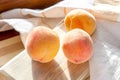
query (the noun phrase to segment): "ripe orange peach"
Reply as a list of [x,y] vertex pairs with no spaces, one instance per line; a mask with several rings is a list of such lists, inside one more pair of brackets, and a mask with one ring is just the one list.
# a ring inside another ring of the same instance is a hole
[[91,57],[93,52],[93,43],[91,38],[89,34],[83,30],[81,29],[74,29],[70,31],[69,31],[65,36],[63,40],[62,48],[65,56],[66,56],[69,61],[73,63],[78,64],[88,61]]
[[80,9],[76,9],[71,11],[65,16],[64,23],[65,25],[67,30],[69,31],[70,30],[75,28],[79,28],[84,30],[90,35],[92,35],[95,30],[96,26],[96,22],[95,18],[92,14],[85,10]]
[[46,27],[40,26],[39,27],[35,27],[28,36],[27,39],[26,44],[26,48],[28,53],[32,59],[38,61],[42,63],[50,62],[56,55],[59,49],[59,47],[60,43],[59,38],[56,32]]

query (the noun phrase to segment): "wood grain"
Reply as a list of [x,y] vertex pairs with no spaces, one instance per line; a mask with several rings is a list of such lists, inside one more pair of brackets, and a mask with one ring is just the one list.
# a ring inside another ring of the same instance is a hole
[[2,70],[0,70],[0,80],[16,80],[14,79],[8,74],[4,71]]
[[11,9],[18,8],[29,8],[38,9],[42,9],[50,6],[62,0],[11,0],[13,1],[9,0],[0,0],[0,12],[6,11]]
[[[23,52],[18,55],[8,63],[2,67],[3,70],[9,74],[16,80],[88,80],[89,76],[89,71],[88,62],[78,65],[73,64],[69,62],[59,54],[54,60],[48,63],[43,64],[35,61],[32,61],[31,59],[25,50]],[[60,59],[60,55],[62,60],[58,60]],[[21,73],[20,74],[20,75],[17,74]]]
[[24,48],[19,36],[13,36],[15,37],[11,37],[11,38],[0,41],[0,66],[2,66],[6,63],[11,59],[17,55],[17,53],[18,55],[20,51],[21,52]]
[[13,29],[12,30],[8,30],[3,32],[0,32],[0,41],[7,39],[12,37],[20,35],[19,34],[19,33]]

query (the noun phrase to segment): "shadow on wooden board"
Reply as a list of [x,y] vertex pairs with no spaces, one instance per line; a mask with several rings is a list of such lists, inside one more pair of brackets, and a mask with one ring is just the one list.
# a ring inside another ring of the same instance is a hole
[[33,80],[67,80],[67,78],[65,74],[64,73],[64,72],[59,65],[54,59],[53,61],[52,61],[48,63],[43,63],[45,64],[34,61],[32,61],[32,68],[33,76]]

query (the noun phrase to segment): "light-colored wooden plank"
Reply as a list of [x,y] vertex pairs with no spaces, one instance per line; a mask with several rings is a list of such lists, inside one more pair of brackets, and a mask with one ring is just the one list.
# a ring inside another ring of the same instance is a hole
[[13,53],[17,50],[22,49],[24,48],[21,42],[16,42],[16,43],[8,45],[8,46],[1,48],[0,49],[1,53],[0,51],[0,57],[8,54]]
[[[59,53],[54,60],[48,63],[43,64],[35,61],[32,61],[30,57],[28,55],[26,51],[24,50],[23,52],[18,55],[12,60],[2,67],[2,69],[12,76],[14,79],[19,80],[81,80],[79,79],[84,80],[89,76],[89,69],[88,62],[78,65],[73,64],[69,62],[63,57]],[[61,56],[61,61],[65,61],[64,62],[60,62],[60,60],[58,58]]]
[[10,38],[0,41],[0,48],[2,48],[13,44],[21,41],[19,36],[15,36],[15,37]]
[[17,36],[4,40],[0,41],[0,67],[6,63],[20,52],[24,49],[24,48],[19,36]]
[[24,49],[20,49],[13,52],[14,53],[7,54],[3,56],[0,57],[0,67],[4,65],[5,64],[14,57],[18,54],[20,53],[18,52],[20,52]]
[[0,80],[16,80],[14,79],[8,74],[4,71],[2,70],[0,70]]

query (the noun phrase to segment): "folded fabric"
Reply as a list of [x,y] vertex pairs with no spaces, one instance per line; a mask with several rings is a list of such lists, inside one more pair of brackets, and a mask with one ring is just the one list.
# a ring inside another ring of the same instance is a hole
[[[43,10],[39,10],[23,9],[15,9],[5,12],[1,13],[0,16],[1,19],[12,19],[17,18],[17,19],[22,18],[22,19],[25,18],[23,19],[38,18],[63,18],[67,13],[73,9],[80,8],[84,9],[92,13],[96,18],[101,19],[106,19],[112,21],[120,22],[120,6],[114,6],[107,4],[103,4],[95,5],[95,6],[93,5],[94,1],[95,0],[86,0],[82,1],[76,0],[77,1],[70,0],[72,1],[66,0],[64,1],[63,1],[49,8]],[[4,26],[6,28],[3,28],[3,25],[0,28],[1,29],[0,31],[4,31],[10,29],[12,28],[10,27],[8,27]],[[0,21],[1,23],[1,20]]]

